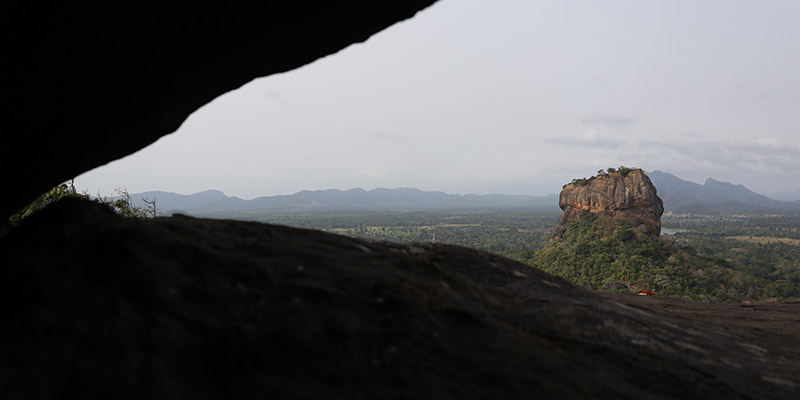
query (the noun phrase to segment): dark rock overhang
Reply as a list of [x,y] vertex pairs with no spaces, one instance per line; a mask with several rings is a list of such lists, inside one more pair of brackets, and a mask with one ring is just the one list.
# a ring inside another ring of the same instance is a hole
[[279,1],[206,3],[198,2],[165,2],[153,3],[105,2],[101,4],[51,1],[34,2],[5,2],[0,10],[3,55],[0,70],[4,116],[0,125],[5,194],[0,201],[0,214],[8,216],[48,189],[81,173],[134,152],[175,131],[188,115],[214,98],[259,77],[294,69],[366,39],[396,22],[409,18],[437,0],[306,2]]

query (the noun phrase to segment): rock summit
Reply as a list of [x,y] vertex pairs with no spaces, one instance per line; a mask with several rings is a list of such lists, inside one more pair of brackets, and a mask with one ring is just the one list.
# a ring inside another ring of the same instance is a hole
[[660,218],[664,211],[662,199],[658,197],[656,188],[642,169],[632,169],[621,167],[619,171],[610,168],[610,172],[603,172],[596,176],[586,179],[576,179],[564,186],[559,198],[559,206],[563,211],[552,234],[551,239],[558,239],[565,231],[566,226],[579,219],[580,215],[587,211],[597,215],[603,215],[618,219],[624,219],[633,227],[652,237],[659,236],[661,229]]

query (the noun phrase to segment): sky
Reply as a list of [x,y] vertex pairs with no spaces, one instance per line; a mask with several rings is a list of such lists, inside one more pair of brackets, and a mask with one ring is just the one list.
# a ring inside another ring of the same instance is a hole
[[293,193],[303,190],[410,187],[454,193],[543,195],[557,193],[571,178],[592,176],[598,169],[623,165],[667,172],[701,184],[709,177],[746,186],[765,195],[800,190],[800,51],[800,1],[792,0],[490,0],[442,0],[422,12],[348,48],[290,72],[260,78],[219,97],[193,113],[178,130],[138,152],[77,177],[76,186],[93,194],[111,195],[122,186],[131,193],[158,190],[189,194],[213,188],[243,198]]

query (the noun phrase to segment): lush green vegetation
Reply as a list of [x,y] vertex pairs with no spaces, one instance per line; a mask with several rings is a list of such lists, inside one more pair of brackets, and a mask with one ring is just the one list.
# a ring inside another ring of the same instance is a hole
[[743,215],[739,214],[717,215],[682,214],[666,213],[662,218],[662,223],[665,228],[675,230],[690,232],[694,233],[694,239],[698,235],[712,237],[735,236],[771,237],[779,237],[800,239],[800,215],[784,214],[759,214]]
[[563,277],[581,286],[592,289],[632,292],[642,289],[651,289],[661,295],[675,296],[696,300],[731,301],[782,299],[800,296],[800,247],[784,243],[761,244],[726,238],[722,235],[698,235],[687,231],[677,234],[672,238],[651,238],[634,229],[628,228],[624,221],[615,221],[606,217],[584,213],[579,220],[569,226],[563,238],[535,254],[528,262],[546,271]]
[[671,216],[664,217],[664,225],[679,231],[670,237],[675,243],[700,256],[718,259],[749,275],[764,280],[762,297],[773,298],[793,298],[800,297],[800,246],[797,241],[800,237],[800,215],[780,215],[686,216]]
[[344,235],[375,240],[399,242],[432,242],[464,246],[492,252],[516,259],[529,259],[535,251],[543,247],[560,213],[556,207],[542,210],[519,209],[447,211],[357,213],[265,214],[258,218],[259,221],[322,230]]
[[553,210],[518,210],[351,213],[266,214],[260,217],[259,221],[323,230],[355,237],[400,242],[432,242],[460,245],[492,252],[525,262],[591,289],[633,292],[639,289],[651,289],[659,294],[697,300],[732,301],[783,299],[800,297],[800,246],[781,242],[760,243],[728,238],[733,235],[760,234],[753,237],[799,237],[800,217],[781,216],[680,217],[671,215],[664,218],[666,229],[680,232],[653,240],[619,220],[611,224],[609,219],[588,214],[569,227],[563,240],[544,247],[560,212]]

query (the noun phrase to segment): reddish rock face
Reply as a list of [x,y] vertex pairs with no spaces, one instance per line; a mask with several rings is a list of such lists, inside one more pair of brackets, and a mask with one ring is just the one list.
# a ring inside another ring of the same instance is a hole
[[640,169],[631,170],[624,178],[620,173],[612,173],[593,177],[584,185],[568,185],[560,192],[559,206],[564,211],[558,221],[551,238],[559,238],[567,225],[577,220],[582,212],[587,211],[599,215],[603,215],[630,221],[631,225],[651,237],[656,237],[660,234],[661,226],[660,218],[664,211],[662,199],[658,197],[656,189],[645,173]]

